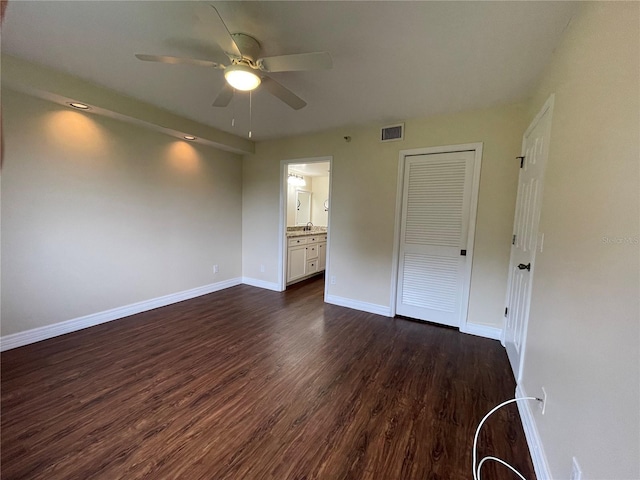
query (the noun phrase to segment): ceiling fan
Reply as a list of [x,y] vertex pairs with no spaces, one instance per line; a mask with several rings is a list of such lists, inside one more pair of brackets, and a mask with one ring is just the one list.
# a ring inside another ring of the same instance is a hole
[[233,97],[235,90],[247,91],[252,90],[261,85],[268,92],[296,110],[303,108],[307,103],[291,91],[270,77],[265,73],[276,72],[321,70],[332,68],[332,60],[330,54],[326,52],[318,52],[273,56],[259,58],[261,47],[259,42],[251,36],[241,33],[230,33],[220,15],[213,5],[207,5],[201,19],[205,20],[214,40],[223,50],[230,60],[230,65],[224,65],[213,61],[179,57],[142,54],[135,55],[139,60],[175,64],[185,64],[206,67],[223,70],[226,81],[224,86],[213,103],[215,107],[226,107]]

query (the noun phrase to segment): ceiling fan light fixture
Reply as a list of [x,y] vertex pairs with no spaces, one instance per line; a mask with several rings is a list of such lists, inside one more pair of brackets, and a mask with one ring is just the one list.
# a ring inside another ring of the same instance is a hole
[[251,68],[245,65],[237,64],[239,65],[233,65],[226,68],[224,74],[227,81],[235,90],[248,91],[253,90],[259,86],[261,82],[261,80],[259,76],[255,74]]

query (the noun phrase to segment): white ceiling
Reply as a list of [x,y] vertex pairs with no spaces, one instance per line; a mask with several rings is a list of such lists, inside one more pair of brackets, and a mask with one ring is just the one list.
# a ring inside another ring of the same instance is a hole
[[[248,33],[263,43],[262,56],[327,50],[333,56],[334,68],[330,71],[274,73],[273,77],[308,102],[308,106],[297,112],[260,89],[253,94],[252,138],[257,141],[340,127],[376,123],[384,125],[398,121],[518,101],[528,97],[578,4],[574,2],[490,2],[302,1],[280,2],[263,1],[257,2],[213,2],[231,31]],[[248,132],[249,94],[238,95],[226,109],[210,106],[224,82],[222,72],[208,68],[141,62],[133,54],[144,53],[194,57],[229,63],[221,49],[212,41],[196,14],[195,1],[51,1],[39,2],[12,0],[8,6],[2,32],[2,51],[27,60],[62,70],[208,125],[243,136]],[[230,124],[235,114],[236,126]]]

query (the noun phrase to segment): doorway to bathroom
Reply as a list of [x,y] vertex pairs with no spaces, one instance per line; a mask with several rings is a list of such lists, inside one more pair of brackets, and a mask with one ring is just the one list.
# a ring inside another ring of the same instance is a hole
[[[329,258],[331,201],[331,171],[332,157],[316,157],[281,161],[280,226],[280,263],[279,282],[281,290],[285,290],[288,286],[303,280],[328,272],[330,264]],[[325,276],[325,297],[327,289],[326,274]]]

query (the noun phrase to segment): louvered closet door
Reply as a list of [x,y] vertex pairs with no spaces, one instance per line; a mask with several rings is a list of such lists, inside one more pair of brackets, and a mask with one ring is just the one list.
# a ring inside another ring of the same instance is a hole
[[404,178],[400,251],[396,306],[396,314],[452,326],[460,326],[463,297],[466,274],[470,274],[470,269],[466,268],[467,257],[462,254],[467,245],[474,156],[474,151],[423,155],[406,157]]

